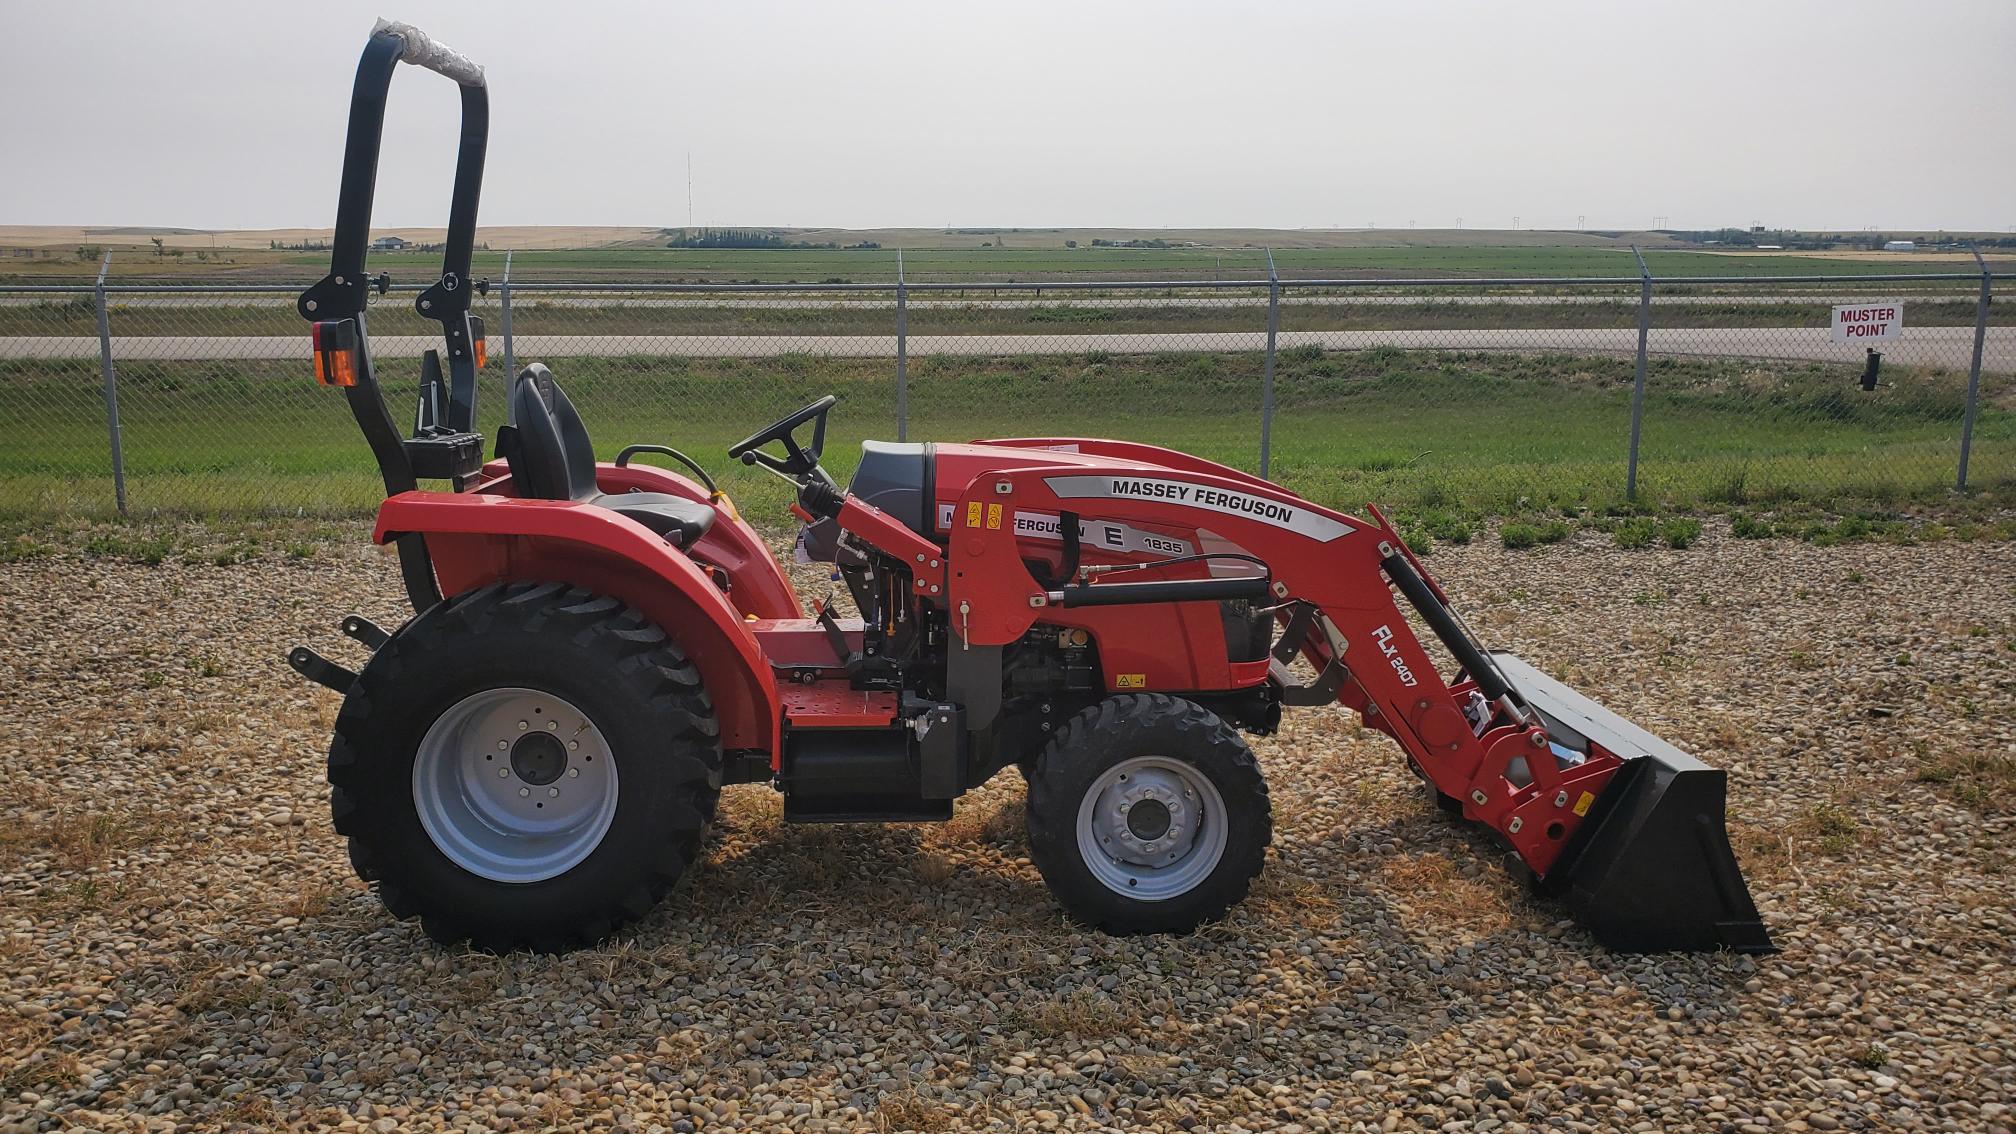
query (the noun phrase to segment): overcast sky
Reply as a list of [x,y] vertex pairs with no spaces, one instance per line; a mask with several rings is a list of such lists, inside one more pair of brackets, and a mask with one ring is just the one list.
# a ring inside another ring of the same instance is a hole
[[[483,223],[684,225],[688,153],[693,165],[693,220],[704,225],[898,226],[1443,227],[1572,227],[1700,227],[1757,222],[1788,227],[2010,229],[2016,216],[2016,5],[2004,0],[1621,3],[1471,2],[1235,2],[611,3],[553,0],[183,3],[0,0],[0,223],[273,227],[331,224],[349,79],[375,14],[410,21],[487,66],[494,108]],[[380,226],[444,224],[457,102],[447,81],[405,68],[396,82],[375,222]]]

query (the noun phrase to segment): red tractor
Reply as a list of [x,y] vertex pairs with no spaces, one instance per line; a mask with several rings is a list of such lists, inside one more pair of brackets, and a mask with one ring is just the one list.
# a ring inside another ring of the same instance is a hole
[[[724,784],[771,784],[789,822],[944,821],[961,795],[1011,767],[1026,776],[1030,857],[1072,916],[1112,932],[1182,932],[1227,913],[1261,869],[1271,834],[1270,797],[1245,733],[1271,733],[1285,706],[1343,703],[1396,742],[1445,807],[1490,828],[1518,855],[1536,888],[1558,893],[1603,942],[1624,950],[1771,948],[1723,830],[1724,777],[1509,655],[1480,648],[1386,517],[1330,511],[1238,470],[1142,443],[1054,436],[946,444],[869,443],[845,489],[820,464],[830,396],[751,434],[726,454],[790,481],[807,555],[834,563],[860,617],[807,610],[761,538],[697,463],[662,445],[634,445],[599,464],[578,414],[544,365],[518,375],[491,462],[474,427],[484,331],[469,313],[469,268],[486,132],[482,70],[406,25],[380,24],[356,76],[331,273],[301,296],[320,381],[343,389],[387,486],[374,539],[396,546],[415,617],[390,634],[355,616],[342,629],[374,652],[355,674],[300,646],[290,664],[344,695],[328,762],[333,817],[359,874],[437,940],[554,950],[589,944],[645,914],[695,862]],[[385,93],[401,58],[460,82],[465,115],[443,274],[416,301],[419,314],[442,322],[444,350],[424,357],[415,430],[402,436],[379,393],[366,330],[365,246]],[[1418,619],[1454,660],[1446,677],[1416,635]],[[691,474],[631,462],[645,452],[671,455]]]

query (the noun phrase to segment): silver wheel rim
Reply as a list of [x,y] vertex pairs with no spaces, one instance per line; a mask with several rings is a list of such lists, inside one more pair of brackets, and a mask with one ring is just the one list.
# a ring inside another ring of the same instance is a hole
[[420,742],[413,767],[412,793],[420,821],[436,847],[461,869],[496,882],[531,883],[561,875],[584,860],[598,847],[614,816],[618,797],[618,770],[606,739],[585,714],[566,700],[537,690],[516,687],[486,690],[464,698],[439,716]]
[[1218,789],[1201,771],[1183,761],[1160,756],[1138,756],[1121,762],[1103,772],[1085,791],[1078,814],[1077,831],[1080,854],[1093,877],[1112,891],[1138,901],[1165,901],[1182,896],[1206,881],[1222,859],[1227,841],[1226,809]]

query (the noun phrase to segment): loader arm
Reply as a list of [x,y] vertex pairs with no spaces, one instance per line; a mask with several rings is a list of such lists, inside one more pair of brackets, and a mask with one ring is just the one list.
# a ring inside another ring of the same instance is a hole
[[[1627,765],[1669,763],[1678,751],[1644,744],[1642,731],[1586,700],[1567,706],[1554,687],[1540,688],[1523,662],[1516,685],[1507,662],[1476,644],[1390,525],[1319,507],[1263,481],[1146,463],[1023,467],[984,474],[971,481],[955,506],[947,551],[947,610],[961,651],[997,651],[1026,633],[1052,603],[1078,601],[1103,585],[1097,581],[1047,588],[1029,573],[1008,518],[1023,510],[1192,527],[1214,533],[1266,564],[1269,592],[1287,636],[1275,646],[1277,660],[1300,654],[1329,678],[1336,699],[1400,744],[1424,779],[1512,847],[1540,885],[1570,889],[1570,901],[1609,903],[1602,915],[1583,918],[1619,948],[1770,948],[1721,833],[1720,781],[1693,794],[1715,803],[1711,830],[1664,835],[1685,840],[1686,847],[1634,845],[1616,817],[1659,811],[1661,800],[1621,800],[1609,790]],[[1652,859],[1679,875],[1688,864],[1670,856],[1701,857],[1703,909],[1675,916]],[[1458,672],[1445,680],[1395,593],[1457,659]],[[1622,781],[1632,788],[1666,781],[1640,767]],[[1722,775],[1690,761],[1675,773]],[[1593,889],[1580,883],[1598,873],[1610,881]],[[1636,902],[1636,916],[1615,916],[1615,908]],[[1672,825],[1640,819],[1633,831]],[[1595,722],[1577,732],[1572,720]]]

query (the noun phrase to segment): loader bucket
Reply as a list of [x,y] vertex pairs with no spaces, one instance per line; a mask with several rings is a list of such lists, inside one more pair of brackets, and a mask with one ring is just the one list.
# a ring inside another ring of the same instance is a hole
[[1528,706],[1541,715],[1552,737],[1598,746],[1623,760],[1541,885],[1544,890],[1562,894],[1576,918],[1607,947],[1624,952],[1729,950],[1750,953],[1775,952],[1728,843],[1724,814],[1727,773],[1703,763],[1506,652],[1491,651],[1490,658]]

